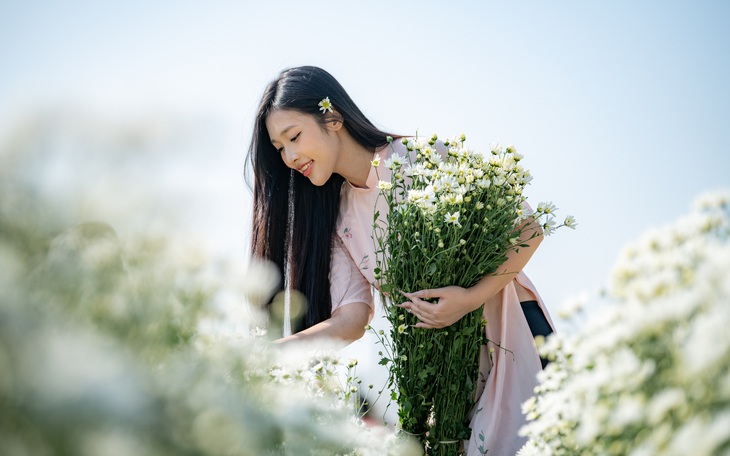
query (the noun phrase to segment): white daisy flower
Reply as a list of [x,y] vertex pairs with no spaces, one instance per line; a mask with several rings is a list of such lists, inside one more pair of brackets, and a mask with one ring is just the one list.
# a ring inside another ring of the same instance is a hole
[[459,215],[460,217],[459,211],[457,211],[453,213],[446,213],[444,219],[446,223],[450,223],[459,226]]
[[320,108],[319,108],[322,112],[324,114],[329,111],[330,113],[333,112],[333,106],[328,97],[327,97],[322,100],[318,104]]
[[564,221],[564,225],[572,229],[575,229],[577,225],[576,219],[571,215],[567,215]]
[[393,170],[400,169],[405,163],[405,158],[398,154],[394,154],[384,162],[387,168]]
[[555,212],[557,208],[552,202],[540,202],[538,205],[537,211],[546,214],[551,214]]
[[379,190],[391,190],[392,188],[392,183],[387,181],[380,180],[377,185]]

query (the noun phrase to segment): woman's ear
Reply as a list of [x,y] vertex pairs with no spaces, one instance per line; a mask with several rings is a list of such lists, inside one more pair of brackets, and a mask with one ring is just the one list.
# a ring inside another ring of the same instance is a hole
[[326,114],[325,120],[325,124],[328,131],[335,132],[341,129],[343,125],[343,119],[341,115],[336,111]]

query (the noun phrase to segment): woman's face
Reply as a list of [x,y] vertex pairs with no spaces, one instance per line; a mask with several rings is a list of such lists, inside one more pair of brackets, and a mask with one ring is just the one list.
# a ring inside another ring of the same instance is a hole
[[290,110],[276,110],[268,115],[265,122],[272,143],[279,153],[287,166],[301,173],[315,185],[320,186],[327,182],[335,170],[339,148],[339,139],[335,132],[341,127],[341,122],[330,122],[323,128],[312,115]]

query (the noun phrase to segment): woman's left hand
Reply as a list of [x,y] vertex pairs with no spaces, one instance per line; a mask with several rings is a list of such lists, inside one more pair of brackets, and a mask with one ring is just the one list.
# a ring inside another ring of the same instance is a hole
[[[478,304],[474,302],[474,298],[468,289],[455,286],[449,286],[442,288],[422,290],[411,293],[402,293],[411,300],[398,305],[415,315],[420,321],[414,327],[433,329],[447,327],[458,321],[468,313],[477,308]],[[436,298],[439,302],[431,303],[424,299]]]

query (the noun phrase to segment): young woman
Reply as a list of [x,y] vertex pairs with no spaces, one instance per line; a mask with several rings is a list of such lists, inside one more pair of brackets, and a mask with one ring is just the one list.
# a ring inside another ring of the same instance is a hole
[[[248,157],[254,180],[253,221],[251,255],[275,262],[283,276],[288,273],[291,288],[303,293],[308,303],[306,313],[296,326],[294,334],[280,341],[284,342],[315,337],[333,337],[349,341],[360,338],[373,313],[372,285],[378,287],[373,275],[375,257],[372,230],[376,204],[385,204],[378,196],[376,169],[371,165],[375,152],[385,158],[392,152],[407,153],[399,141],[387,144],[388,134],[375,127],[361,112],[338,82],[328,72],[316,67],[298,67],[285,70],[266,87],[256,116]],[[454,286],[428,290],[412,290],[403,306],[419,318],[418,328],[439,328],[451,325],[469,312],[484,304],[487,337],[507,350],[495,350],[491,357],[483,350],[479,369],[485,380],[480,384],[471,424],[472,436],[466,447],[469,454],[480,454],[480,447],[488,449],[490,455],[514,455],[524,442],[517,434],[524,421],[520,405],[532,395],[537,373],[542,367],[532,338],[539,334],[546,335],[554,330],[550,318],[535,288],[522,270],[540,243],[542,235],[528,239],[532,230],[542,230],[534,220],[528,219],[523,241],[529,246],[511,254],[499,270],[468,289]],[[380,165],[380,179],[389,180],[389,169]]]

